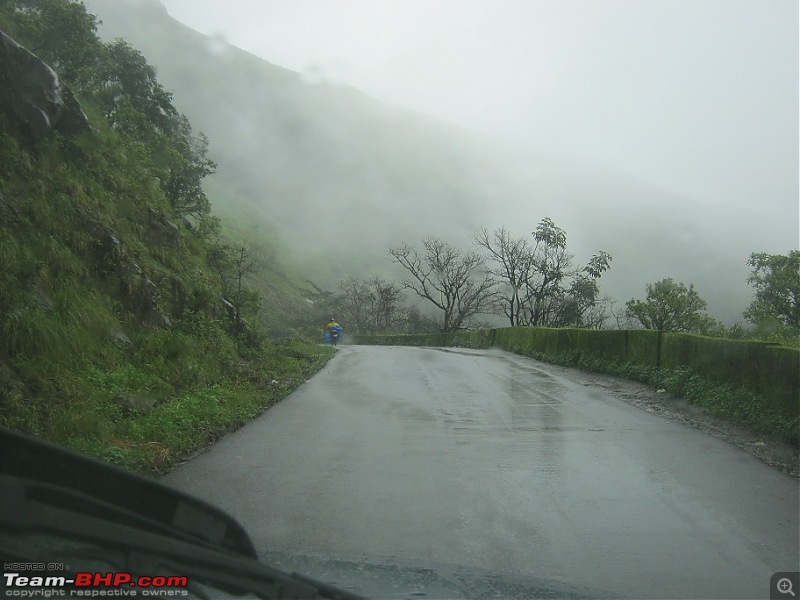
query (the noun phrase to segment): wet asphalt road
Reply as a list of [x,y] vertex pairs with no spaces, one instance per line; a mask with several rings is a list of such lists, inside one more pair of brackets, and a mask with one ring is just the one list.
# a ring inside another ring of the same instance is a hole
[[[395,587],[357,586],[359,591],[386,597],[463,597],[447,581],[466,580],[470,573],[504,572],[510,581],[517,577],[573,585],[613,597],[656,598],[768,598],[770,576],[777,571],[799,570],[799,482],[725,442],[629,405],[607,389],[574,382],[536,361],[501,352],[422,348],[345,346],[317,376],[255,421],[167,476],[165,482],[220,505],[243,523],[266,560],[342,584],[351,576],[379,579],[391,570]],[[499,587],[473,595],[504,593]]]

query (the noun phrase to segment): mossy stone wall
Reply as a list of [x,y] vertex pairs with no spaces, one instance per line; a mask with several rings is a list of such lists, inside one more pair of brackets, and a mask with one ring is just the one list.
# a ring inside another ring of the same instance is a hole
[[582,358],[592,358],[614,363],[625,363],[669,369],[688,369],[711,382],[743,387],[763,398],[769,406],[794,419],[800,412],[800,350],[762,342],[720,339],[689,334],[643,330],[601,330],[507,327],[496,329],[433,334],[357,336],[356,343],[382,345],[453,346],[479,348],[495,347],[527,356],[569,357],[575,365]]

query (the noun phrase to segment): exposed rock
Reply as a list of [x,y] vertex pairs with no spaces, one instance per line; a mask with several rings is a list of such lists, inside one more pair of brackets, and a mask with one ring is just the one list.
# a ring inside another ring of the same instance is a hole
[[131,339],[119,328],[111,328],[110,335],[113,340],[121,345],[131,345],[132,343]]
[[24,130],[37,142],[53,130],[57,130],[66,136],[70,137],[90,129],[88,119],[70,89],[59,82],[58,76],[49,66],[6,34],[0,30],[0,106],[17,120]]
[[119,274],[123,281],[128,285],[129,289],[132,287],[132,278],[139,276],[143,276],[143,272],[140,266],[136,262],[128,261],[120,265]]
[[156,299],[157,286],[147,275],[137,263],[129,259],[120,264],[118,273],[122,284],[123,302],[137,317],[157,326],[169,327],[172,322],[161,310]]
[[236,308],[230,301],[223,297],[222,296],[221,302],[227,314],[228,319],[232,322],[235,321]]
[[148,412],[157,402],[157,397],[152,394],[145,392],[122,392],[115,397],[115,401],[119,404],[128,408],[141,412]]
[[122,261],[125,257],[124,249],[119,239],[112,234],[109,234],[106,239],[105,250],[106,254],[116,261]]
[[148,315],[156,311],[158,307],[155,298],[157,287],[153,281],[149,279],[146,275],[142,274],[141,278],[134,292],[134,296],[136,303],[137,312],[141,315]]
[[151,244],[157,246],[169,246],[179,250],[180,247],[180,229],[178,225],[162,216],[158,214],[155,210],[151,208],[149,220],[150,229],[149,236]]

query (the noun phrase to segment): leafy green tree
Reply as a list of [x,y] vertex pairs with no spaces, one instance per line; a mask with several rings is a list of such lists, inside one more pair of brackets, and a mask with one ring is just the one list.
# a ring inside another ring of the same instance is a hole
[[533,233],[534,241],[530,270],[525,275],[524,283],[526,291],[524,302],[527,308],[527,325],[536,326],[547,326],[552,324],[563,291],[562,283],[569,273],[573,257],[566,249],[566,232],[555,225],[551,219],[546,217],[539,224]]
[[[172,95],[158,82],[156,69],[147,63],[146,58],[126,41],[119,39],[108,45],[107,49],[111,62],[105,75],[105,83],[112,94],[111,102],[122,96],[126,98],[133,109],[145,117],[146,122],[153,128],[164,134],[174,133],[181,125],[178,112],[172,104]],[[113,108],[109,106],[109,113],[113,114]],[[112,116],[112,124],[117,122]]]
[[191,215],[200,221],[210,214],[210,204],[202,186],[202,179],[216,171],[216,164],[207,157],[208,141],[204,134],[194,135],[189,121],[172,105],[172,95],[157,81],[157,73],[141,53],[124,40],[118,40],[108,45],[110,61],[104,78],[105,86],[101,93],[110,125],[145,144],[159,170],[158,176],[164,193],[177,216]]
[[683,283],[677,283],[671,278],[667,278],[655,283],[646,285],[646,299],[642,301],[637,299],[631,299],[626,304],[627,313],[629,317],[637,321],[646,329],[698,333],[706,333],[713,324],[713,319],[704,313],[708,305],[697,293],[691,283],[688,287]]
[[554,299],[554,308],[553,315],[548,326],[555,327],[602,328],[608,319],[609,305],[610,301],[607,297],[601,298],[599,287],[595,278],[580,272],[575,277],[567,289],[565,293],[560,293],[558,297]]
[[105,45],[97,35],[97,19],[77,0],[5,0],[0,3],[0,28],[4,28],[18,41],[55,69],[58,75],[83,96],[99,106],[116,132],[127,136],[139,146],[139,153],[151,157],[157,178],[176,215],[191,215],[201,222],[210,216],[210,206],[201,184],[204,177],[216,171],[216,164],[208,158],[208,141],[203,134],[194,135],[188,120],[172,105],[173,97],[158,81],[156,69],[147,62],[146,58],[126,41],[119,39]]
[[202,179],[216,171],[216,163],[207,157],[208,140],[204,134],[193,135],[188,121],[182,114],[178,119],[180,124],[173,142],[171,150],[168,154],[168,175],[163,179],[162,188],[174,211],[179,215],[189,215],[202,221],[211,211],[210,204],[202,186]]
[[776,255],[765,253],[752,253],[746,263],[754,269],[746,281],[755,288],[755,298],[744,313],[744,317],[756,324],[777,323],[792,335],[800,335],[800,251],[792,250],[786,255]]

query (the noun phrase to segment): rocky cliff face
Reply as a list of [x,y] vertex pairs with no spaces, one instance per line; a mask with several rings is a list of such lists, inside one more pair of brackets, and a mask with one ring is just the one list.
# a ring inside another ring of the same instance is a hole
[[69,88],[62,84],[53,70],[32,53],[21,46],[5,33],[0,30],[0,106],[16,118],[18,124],[34,141],[38,141],[51,131],[56,130],[66,136],[70,137],[89,129],[88,119]]
[[[69,88],[62,84],[52,68],[0,30],[0,110],[10,117],[11,123],[33,146],[55,130],[69,138],[91,129],[87,116]],[[159,326],[167,326],[171,323],[156,301],[157,286],[137,263],[128,256],[116,233],[95,216],[78,207],[74,212],[78,215],[73,225],[94,239],[101,255],[84,256],[86,260],[105,265],[103,270],[109,277],[108,283],[126,308],[141,321]],[[145,225],[147,243],[152,247],[168,247],[180,250],[180,228],[151,207]],[[13,204],[0,195],[0,218],[7,215],[6,223],[14,223],[20,219],[20,213]],[[39,291],[39,300],[44,299],[45,309],[52,309],[52,303],[44,292]]]

